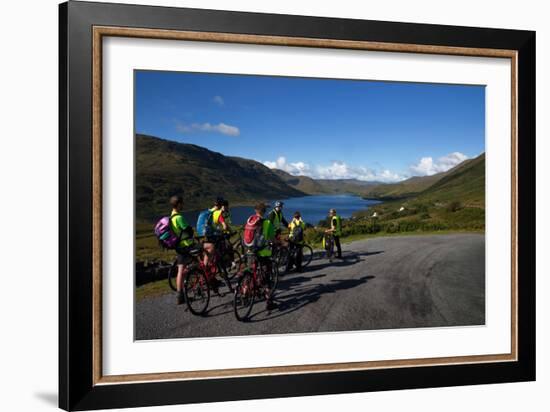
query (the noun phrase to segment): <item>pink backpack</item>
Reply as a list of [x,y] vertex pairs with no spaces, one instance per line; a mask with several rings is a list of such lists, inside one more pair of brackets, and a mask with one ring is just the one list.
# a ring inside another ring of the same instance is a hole
[[158,221],[154,228],[154,232],[161,246],[167,249],[175,249],[181,239],[181,236],[176,235],[172,229],[170,224],[171,216],[165,216]]
[[266,242],[263,233],[263,221],[264,219],[257,215],[251,215],[247,220],[245,225],[242,240],[244,248],[259,249],[265,247]]

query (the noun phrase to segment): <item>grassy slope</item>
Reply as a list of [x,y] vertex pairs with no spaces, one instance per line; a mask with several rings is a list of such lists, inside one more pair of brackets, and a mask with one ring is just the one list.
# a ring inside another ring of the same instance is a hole
[[308,194],[312,195],[317,194],[324,194],[331,192],[319,182],[309,177],[305,176],[294,176],[284,171],[277,169],[272,169],[272,171],[288,184],[296,189]]
[[[432,230],[444,230],[448,229],[465,230],[483,230],[485,226],[485,155],[483,154],[476,158],[464,162],[449,171],[432,185],[415,196],[403,199],[386,202],[373,208],[369,211],[357,214],[358,221],[356,224],[366,221],[373,225],[372,219],[368,218],[375,210],[379,216],[375,221],[387,231]],[[403,211],[399,211],[400,207],[404,207]]]
[[444,172],[430,176],[415,176],[401,182],[390,184],[384,184],[375,186],[369,189],[367,196],[370,198],[374,198],[383,200],[386,199],[392,199],[403,198],[413,196],[427,189],[434,184],[446,174]]
[[179,143],[142,135],[136,135],[136,214],[139,221],[149,221],[167,212],[167,200],[171,195],[179,193],[184,195],[186,210],[201,209],[209,206],[217,196],[223,196],[235,204],[250,204],[256,201],[269,199],[304,195],[304,193],[286,183],[268,168],[255,161],[238,158],[228,157],[195,145]]

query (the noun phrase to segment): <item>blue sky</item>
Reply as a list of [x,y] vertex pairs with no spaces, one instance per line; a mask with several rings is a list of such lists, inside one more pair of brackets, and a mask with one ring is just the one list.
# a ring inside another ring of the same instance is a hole
[[478,86],[404,83],[355,80],[343,80],[147,71],[135,71],[135,132],[187,143],[193,143],[224,154],[254,159],[272,167],[277,167],[294,174],[302,174],[318,178],[357,178],[363,180],[396,181],[415,175],[428,175],[446,170],[464,160],[484,153],[485,129],[485,87]]

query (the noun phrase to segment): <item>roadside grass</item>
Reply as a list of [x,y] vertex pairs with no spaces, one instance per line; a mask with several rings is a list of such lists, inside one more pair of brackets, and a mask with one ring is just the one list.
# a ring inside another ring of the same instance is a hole
[[143,299],[160,296],[170,293],[173,293],[168,283],[167,279],[163,279],[156,281],[152,282],[136,287],[135,292],[135,297],[137,303]]

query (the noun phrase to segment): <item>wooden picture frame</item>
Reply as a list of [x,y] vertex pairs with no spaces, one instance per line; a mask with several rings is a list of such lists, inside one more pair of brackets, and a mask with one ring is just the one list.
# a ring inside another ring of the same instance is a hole
[[[338,19],[98,3],[70,2],[60,5],[60,112],[60,177],[59,374],[59,406],[67,410],[76,410],[312,395],[535,380],[535,46],[535,32],[523,31]],[[130,375],[104,376],[102,372],[102,181],[109,177],[102,175],[102,39],[106,36],[308,47],[506,58],[512,61],[512,104],[510,111],[512,138],[511,176],[512,186],[511,210],[512,239],[511,352],[506,354],[310,365],[298,365]]]

